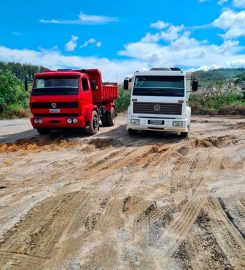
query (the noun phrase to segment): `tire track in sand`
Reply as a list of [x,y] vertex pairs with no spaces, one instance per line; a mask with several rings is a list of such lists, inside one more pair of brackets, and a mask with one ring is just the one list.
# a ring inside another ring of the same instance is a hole
[[17,269],[26,269],[28,265],[30,270],[33,265],[43,263],[43,260],[48,259],[56,244],[73,217],[82,201],[86,198],[86,194],[79,192],[74,192],[49,198],[39,203],[30,210],[29,213],[4,235],[0,242],[0,251],[2,255],[0,258],[0,268],[6,267],[13,262],[18,266]]

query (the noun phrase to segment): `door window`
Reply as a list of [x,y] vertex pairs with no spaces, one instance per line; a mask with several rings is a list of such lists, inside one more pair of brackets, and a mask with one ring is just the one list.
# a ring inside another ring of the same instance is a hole
[[87,78],[82,78],[82,85],[83,91],[85,91],[89,90],[89,86]]

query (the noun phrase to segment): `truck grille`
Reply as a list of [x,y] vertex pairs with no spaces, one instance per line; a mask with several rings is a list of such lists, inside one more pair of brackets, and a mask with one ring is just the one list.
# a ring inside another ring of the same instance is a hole
[[167,103],[139,102],[134,102],[133,107],[133,113],[152,114],[156,114],[175,115],[181,115],[182,113],[182,104],[174,103]]
[[52,113],[50,114],[34,114],[34,117],[77,117],[80,115],[78,114],[59,114],[61,113],[57,114]]
[[[35,102],[31,104],[32,108],[38,109],[49,108],[58,108],[56,109],[63,108],[78,108],[78,103],[76,102]],[[55,104],[57,105],[54,105]]]

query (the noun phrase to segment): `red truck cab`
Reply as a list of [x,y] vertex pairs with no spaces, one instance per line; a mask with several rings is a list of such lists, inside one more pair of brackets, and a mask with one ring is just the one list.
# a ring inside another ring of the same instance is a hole
[[72,128],[84,128],[90,136],[98,132],[100,119],[103,126],[110,126],[114,125],[116,114],[114,101],[118,96],[118,88],[117,84],[103,84],[102,81],[101,72],[97,69],[89,69],[87,70],[68,70],[46,71],[41,73],[35,74],[35,77],[30,99],[30,108],[32,113],[31,122],[33,127],[41,134],[47,134],[53,130]]

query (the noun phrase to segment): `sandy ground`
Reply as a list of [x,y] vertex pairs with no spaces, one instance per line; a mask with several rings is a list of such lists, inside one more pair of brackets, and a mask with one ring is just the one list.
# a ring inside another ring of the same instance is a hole
[[98,135],[90,137],[79,134],[65,135],[57,134],[41,137],[31,127],[27,119],[4,121],[0,121],[0,269],[162,269],[166,270],[195,269],[245,269],[245,169],[245,120],[240,117],[193,117],[189,139],[182,139],[176,136],[157,133],[142,133],[132,137],[128,136],[125,128],[127,116],[119,115],[116,126],[112,128],[101,128]]

